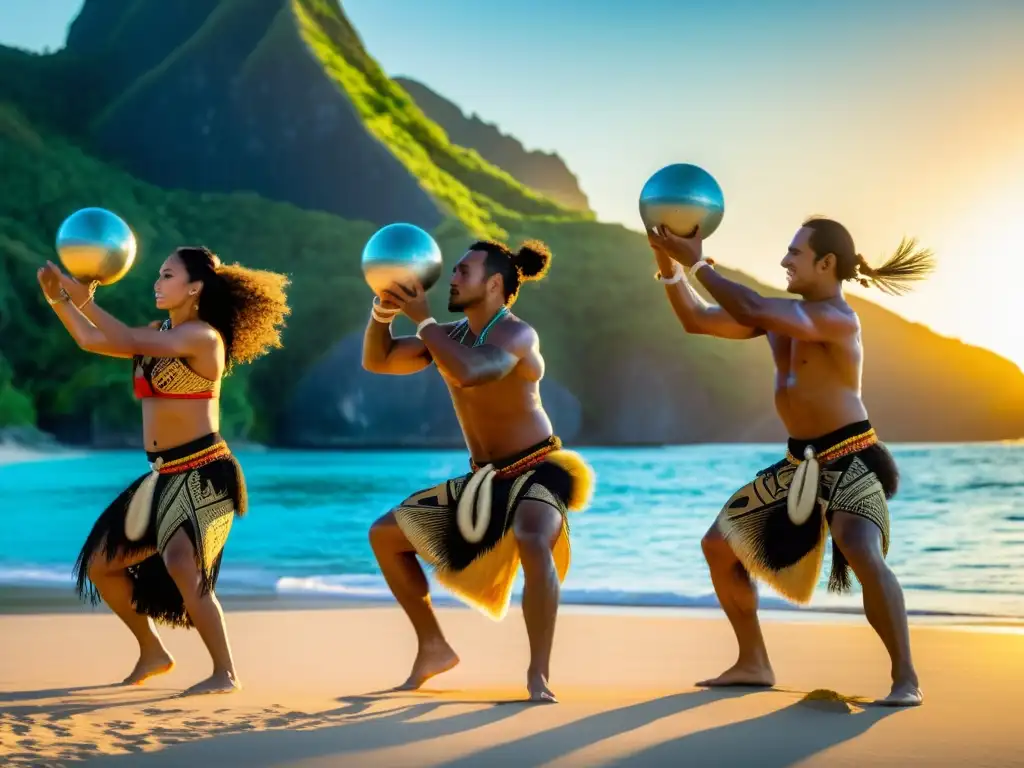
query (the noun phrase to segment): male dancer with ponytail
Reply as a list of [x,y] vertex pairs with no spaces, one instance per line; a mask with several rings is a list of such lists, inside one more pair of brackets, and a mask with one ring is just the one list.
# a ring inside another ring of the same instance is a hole
[[[842,282],[852,280],[898,295],[932,269],[932,253],[906,240],[884,265],[873,269],[856,251],[850,233],[837,221],[811,217],[796,233],[781,264],[787,273],[787,289],[800,299],[767,298],[719,274],[702,254],[702,242],[696,232],[682,238],[662,228],[648,235],[660,270],[655,277],[665,285],[672,308],[688,332],[740,340],[766,335],[776,364],[775,407],[790,436],[786,456],[733,495],[701,542],[718,599],[737,636],[740,657],[734,666],[702,686],[774,686],[775,680],[757,617],[757,593],[750,576],[761,579],[786,598],[802,604],[810,600],[821,570],[828,531],[833,539],[830,591],[843,592],[850,590],[849,567],[862,585],[865,615],[890,654],[893,684],[890,694],[878,704],[913,707],[923,701],[912,659],[902,588],[885,561],[889,545],[888,501],[897,491],[898,469],[871,426],[861,397],[862,347],[859,318],[843,297]],[[707,305],[690,286],[686,276],[701,283],[720,306]]]
[[[379,374],[414,374],[434,363],[449,389],[470,455],[470,472],[413,494],[371,525],[369,540],[389,587],[408,616],[418,637],[418,653],[403,690],[418,689],[426,680],[455,666],[460,659],[445,639],[432,608],[426,579],[416,555],[433,567],[437,580],[463,601],[497,621],[506,614],[518,565],[522,562],[525,583],[522,605],[532,655],[526,679],[530,701],[555,702],[547,683],[561,581],[568,571],[570,554],[566,513],[586,506],[592,486],[592,472],[576,453],[564,450],[541,403],[538,386],[545,370],[536,330],[509,311],[522,282],[540,279],[546,274],[551,256],[544,244],[532,240],[515,253],[495,242],[475,242],[454,267],[449,294],[449,311],[465,313],[459,322],[439,324],[432,317],[422,285],[393,285],[376,298],[363,345],[363,368]],[[417,325],[415,337],[393,337],[390,325],[399,311]]]

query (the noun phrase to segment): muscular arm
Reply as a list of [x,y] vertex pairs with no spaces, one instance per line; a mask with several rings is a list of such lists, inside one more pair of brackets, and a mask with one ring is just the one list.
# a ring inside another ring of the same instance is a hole
[[685,278],[676,284],[664,286],[673,310],[687,332],[700,335],[708,335],[723,339],[742,340],[754,338],[765,334],[762,329],[741,324],[720,306],[711,305],[704,301]]
[[477,386],[503,378],[513,371],[520,360],[537,346],[538,340],[535,331],[524,323],[509,323],[496,326],[490,333],[491,342],[477,347],[467,347],[448,337],[443,328],[435,324],[426,327],[421,333],[424,344],[437,366],[460,386],[465,388]]
[[[113,322],[122,325],[119,321],[96,304],[95,301],[90,301],[80,308],[80,310],[87,320],[102,333],[101,326],[112,327]],[[122,358],[130,358],[134,355],[111,348],[106,351],[98,352],[106,356]],[[148,328],[154,328],[158,329],[162,324],[158,321],[148,324]]]
[[711,268],[705,267],[696,272],[697,277],[717,302],[738,322],[747,327],[760,329],[803,341],[818,342],[834,341],[848,335],[857,329],[857,317],[828,304],[814,304],[797,300],[764,297],[751,289],[721,275]]
[[371,316],[364,334],[362,362],[364,370],[380,374],[403,375],[412,374],[423,370],[431,364],[432,358],[425,344],[416,336],[393,337],[390,324],[378,322]]
[[137,354],[158,357],[193,357],[207,350],[218,341],[216,332],[206,324],[188,323],[164,333],[153,327],[131,328],[91,303],[84,308],[89,317],[69,301],[60,301],[52,307],[76,342],[83,350],[112,357],[130,357]]
[[55,313],[71,336],[83,350],[110,357],[123,358],[131,358],[132,354],[102,348],[105,338],[102,333],[89,318],[90,314],[100,311],[93,302],[80,309],[66,301],[53,305]]
[[[685,278],[674,284],[664,285],[667,297],[677,317],[687,332],[700,335],[708,335],[720,338],[738,340],[748,339],[763,335],[764,331],[759,328],[752,328],[740,323],[721,307],[711,305],[704,301]],[[673,269],[682,269],[674,261],[655,252],[660,273],[664,276],[673,274]]]

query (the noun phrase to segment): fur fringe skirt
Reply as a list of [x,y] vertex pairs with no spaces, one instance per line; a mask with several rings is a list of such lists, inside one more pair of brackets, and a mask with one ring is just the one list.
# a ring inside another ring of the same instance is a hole
[[559,580],[565,580],[570,562],[568,512],[585,509],[592,494],[594,482],[593,471],[576,452],[563,450],[557,436],[519,454],[483,467],[472,464],[473,471],[411,495],[392,511],[397,524],[418,554],[432,568],[437,581],[463,602],[496,621],[506,616],[520,556],[513,528],[517,507],[525,501],[540,502],[551,506],[562,515],[562,529],[554,545],[553,555]]
[[193,627],[181,594],[164,563],[163,554],[168,544],[179,530],[184,530],[194,548],[204,594],[213,590],[217,581],[224,549],[235,515],[244,516],[247,506],[246,486],[240,466],[219,434],[213,433],[181,446],[146,455],[154,469],[132,482],[101,514],[86,539],[75,566],[78,595],[93,604],[100,603],[100,596],[89,576],[99,557],[104,563],[116,558],[143,556],[141,560],[126,570],[132,585],[132,605],[136,611],[166,626]]
[[[790,440],[785,458],[761,472],[748,484],[734,493],[717,517],[717,526],[748,573],[767,584],[784,598],[799,604],[809,603],[819,580],[831,523],[836,512],[857,516],[877,526],[881,536],[883,555],[887,554],[890,541],[890,523],[888,501],[896,493],[899,479],[898,467],[868,421],[855,423],[814,440]],[[812,511],[806,521],[794,523],[788,511],[790,494],[805,451],[809,446],[820,466]],[[846,593],[852,587],[850,567],[843,553],[833,539],[831,572],[828,582],[829,592]]]

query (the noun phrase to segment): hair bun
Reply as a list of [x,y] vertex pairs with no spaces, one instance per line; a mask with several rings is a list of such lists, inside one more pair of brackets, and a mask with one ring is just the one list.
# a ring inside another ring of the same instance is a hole
[[521,274],[523,280],[539,280],[545,276],[550,266],[551,252],[543,242],[536,240],[530,240],[523,243],[518,252],[512,255],[512,263]]

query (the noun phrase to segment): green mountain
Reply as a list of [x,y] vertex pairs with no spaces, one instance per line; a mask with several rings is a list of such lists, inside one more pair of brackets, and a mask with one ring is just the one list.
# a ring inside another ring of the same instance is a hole
[[544,194],[572,210],[590,211],[587,198],[580,188],[578,180],[558,155],[537,150],[528,151],[516,137],[503,133],[497,125],[485,121],[477,115],[467,116],[460,107],[422,83],[409,78],[397,77],[393,80],[406,91],[428,118],[441,127],[453,142],[475,150],[489,162],[507,171],[521,183]]
[[[664,300],[644,237],[563,204],[523,183],[521,169],[499,167],[481,152],[454,142],[370,57],[339,6],[329,0],[117,0],[86,0],[61,52],[42,56],[0,47],[0,346],[0,425],[34,424],[66,441],[106,445],[139,445],[139,415],[125,362],[88,355],[77,349],[40,296],[34,270],[52,254],[53,236],[62,219],[81,206],[104,206],[124,217],[138,234],[140,254],[131,274],[100,293],[99,302],[127,322],[154,320],[150,285],[165,254],[179,244],[205,243],[229,261],[287,272],[293,281],[285,348],[228,377],[223,404],[225,434],[285,445],[460,444],[457,425],[436,371],[407,377],[375,377],[359,367],[358,342],[372,299],[358,266],[361,247],[377,227],[395,220],[412,221],[433,231],[451,264],[477,235],[547,240],[556,257],[548,280],[525,288],[515,310],[538,327],[549,369],[541,391],[557,428],[568,440],[608,444],[779,439],[782,430],[772,410],[772,365],[764,342],[732,343],[685,335]],[[961,440],[1013,438],[1024,434],[1024,373],[990,352],[946,339],[867,302],[858,302],[868,349],[864,393],[878,428],[890,440]],[[443,318],[444,300],[437,294],[433,309]]]

